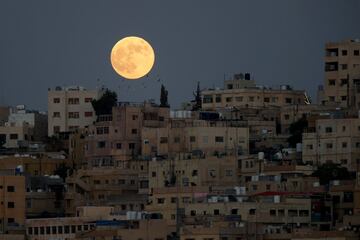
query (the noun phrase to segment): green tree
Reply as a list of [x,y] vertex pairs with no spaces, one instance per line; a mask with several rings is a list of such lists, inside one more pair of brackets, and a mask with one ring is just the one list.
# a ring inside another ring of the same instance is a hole
[[161,85],[160,101],[160,107],[169,107],[168,100],[168,92],[165,88],[164,85]]
[[296,144],[302,142],[302,134],[304,131],[304,129],[308,127],[308,122],[306,118],[307,117],[302,117],[302,118],[295,122],[290,125],[289,130],[291,136],[288,138],[288,142],[291,148],[292,147],[296,147]]
[[91,102],[93,107],[95,111],[97,116],[102,115],[107,115],[112,114],[112,107],[116,106],[117,102],[117,95],[114,91],[110,91],[108,88],[104,93],[99,99],[95,100],[95,99]]
[[345,167],[342,167],[338,164],[331,163],[327,163],[318,167],[318,168],[313,174],[313,176],[318,177],[320,181],[320,184],[323,185],[329,184],[330,181],[335,180],[347,180],[354,179],[354,174],[350,173]]

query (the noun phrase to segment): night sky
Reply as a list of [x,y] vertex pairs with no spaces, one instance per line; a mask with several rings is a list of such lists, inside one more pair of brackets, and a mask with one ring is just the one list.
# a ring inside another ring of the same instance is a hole
[[[258,84],[269,86],[289,84],[298,89],[305,89],[315,98],[317,86],[323,82],[323,66],[324,44],[329,41],[337,41],[345,39],[360,38],[360,0],[285,0],[281,1],[231,0],[125,0],[0,0],[0,104],[16,105],[25,103],[29,108],[47,110],[47,89],[67,85],[79,85],[89,88],[94,88],[98,85],[103,85],[118,92],[120,101],[141,101],[152,98],[159,102],[160,83],[164,83],[169,92],[169,101],[173,108],[179,107],[181,102],[192,99],[192,92],[199,80],[202,88],[215,86],[222,87],[225,73],[229,77],[236,72],[251,72]],[[152,44],[156,53],[155,66],[148,77],[137,81],[124,81],[112,69],[109,59],[110,50],[118,40],[129,35],[141,36]]]

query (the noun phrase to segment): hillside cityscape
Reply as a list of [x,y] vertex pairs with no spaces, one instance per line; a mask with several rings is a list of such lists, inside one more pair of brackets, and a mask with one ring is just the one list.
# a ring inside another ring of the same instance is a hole
[[[14,106],[0,106],[0,239],[19,240],[71,240],[257,240],[360,240],[360,39],[327,42],[324,46],[324,77],[322,86],[310,85],[307,90],[295,89],[286,83],[277,87],[258,86],[252,72],[235,73],[217,81],[221,88],[206,86],[198,81],[192,101],[185,101],[178,110],[169,105],[171,94],[163,83],[160,95],[141,102],[119,102],[116,90],[101,86],[91,89],[80,86],[54,86],[43,90],[48,94],[46,112],[27,109],[26,104]],[[311,97],[307,92],[311,88],[317,88],[317,97]]]

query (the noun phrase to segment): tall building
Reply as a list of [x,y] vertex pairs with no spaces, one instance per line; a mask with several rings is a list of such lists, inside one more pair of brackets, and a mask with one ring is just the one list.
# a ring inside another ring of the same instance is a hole
[[77,86],[75,87],[57,87],[53,90],[49,88],[48,95],[48,135],[51,136],[57,133],[62,132],[67,132],[72,131],[78,128],[82,128],[91,125],[96,119],[96,115],[92,106],[91,101],[94,99],[98,99],[102,94],[102,90],[87,90],[82,87]]
[[318,92],[322,95],[321,104],[337,105],[341,107],[351,107],[360,108],[360,39],[355,40],[351,40],[333,43],[327,43],[325,49],[325,71],[324,88]]

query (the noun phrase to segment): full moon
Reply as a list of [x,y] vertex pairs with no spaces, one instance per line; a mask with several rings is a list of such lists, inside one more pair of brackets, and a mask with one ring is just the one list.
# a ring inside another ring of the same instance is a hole
[[149,43],[140,37],[130,36],[131,37],[126,37],[117,42],[112,49],[110,58],[112,66],[117,73],[121,76],[127,79],[138,79],[144,76],[149,73],[152,68],[154,64],[155,58],[154,50]]

